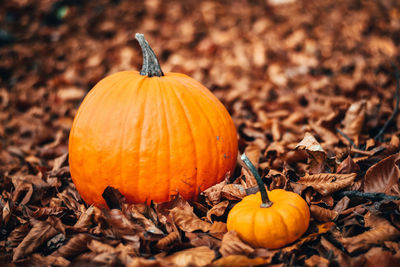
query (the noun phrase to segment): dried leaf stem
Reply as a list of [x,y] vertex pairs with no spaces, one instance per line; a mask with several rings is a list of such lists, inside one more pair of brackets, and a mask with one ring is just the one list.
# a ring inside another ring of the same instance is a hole
[[396,102],[395,107],[393,112],[389,118],[385,123],[384,125],[378,133],[374,138],[374,140],[378,140],[385,131],[387,127],[388,127],[390,123],[396,116],[398,112],[399,108],[399,97],[400,79],[400,72],[396,65],[393,62],[392,65],[395,70],[396,84],[395,96]]
[[263,182],[257,171],[255,167],[246,155],[244,152],[238,159],[240,165],[250,172],[254,177],[256,179],[261,195],[262,202],[261,207],[266,208],[270,207],[273,203],[269,200],[268,195]]

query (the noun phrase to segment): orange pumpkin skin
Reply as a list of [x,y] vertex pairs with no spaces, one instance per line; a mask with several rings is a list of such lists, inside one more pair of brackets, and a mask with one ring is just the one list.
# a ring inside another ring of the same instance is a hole
[[223,180],[226,174],[233,171],[236,161],[237,149],[237,139],[235,126],[229,114],[223,105],[209,90],[193,79],[183,74],[168,73],[160,77],[149,77],[134,71],[126,71],[113,74],[100,81],[87,95],[81,105],[74,120],[69,139],[69,162],[72,179],[83,199],[89,204],[101,205],[105,203],[102,197],[103,190],[109,185],[120,190],[128,202],[137,203],[153,200],[157,202],[165,201],[178,192],[187,200],[195,200],[199,192]]
[[274,249],[282,247],[296,240],[305,233],[309,225],[310,215],[309,207],[303,198],[301,198],[298,194],[280,189],[276,189],[268,192],[268,195],[273,204],[267,208],[260,208],[262,202],[260,192],[247,196],[234,206],[228,215],[227,226],[227,230],[235,230],[244,241],[255,247],[260,247]]

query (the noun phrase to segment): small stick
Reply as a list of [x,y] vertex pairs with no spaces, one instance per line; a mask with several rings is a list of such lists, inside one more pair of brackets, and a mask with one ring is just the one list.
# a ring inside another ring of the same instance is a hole
[[350,143],[352,147],[357,148],[357,147],[354,142],[353,142],[349,136],[348,136],[338,128],[336,128],[336,131],[346,139]]
[[397,114],[399,109],[399,95],[400,81],[399,83],[400,77],[399,70],[395,64],[393,62],[392,65],[395,69],[396,85],[395,96],[396,102],[395,107],[393,112],[389,118],[379,132],[374,138],[376,140],[378,140],[381,136],[386,130],[386,129]]
[[387,194],[381,193],[374,193],[355,191],[344,191],[337,194],[342,197],[346,196],[349,197],[356,197],[365,198],[371,200],[399,200],[400,198],[399,196],[385,195]]

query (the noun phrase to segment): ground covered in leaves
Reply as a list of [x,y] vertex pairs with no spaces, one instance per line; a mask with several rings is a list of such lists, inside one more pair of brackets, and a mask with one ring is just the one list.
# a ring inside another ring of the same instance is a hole
[[[10,0],[1,4],[0,12],[0,265],[109,266],[236,266],[267,265],[290,266],[396,266],[400,265],[400,190],[399,149],[400,117],[395,114],[400,38],[400,2],[395,0],[373,1],[342,0],[198,1],[76,1],[72,0],[54,1]],[[164,71],[182,72],[198,80],[213,91],[229,110],[237,127],[240,151],[245,152],[258,169],[268,189],[283,188],[300,194],[310,206],[312,218],[309,229],[301,239],[281,249],[271,250],[251,247],[240,240],[236,234],[226,230],[226,214],[243,197],[256,191],[254,178],[245,170],[238,166],[232,177],[203,192],[200,202],[188,203],[177,195],[167,203],[127,204],[117,190],[109,188],[104,195],[112,209],[102,209],[87,205],[82,201],[71,180],[67,160],[68,135],[72,120],[83,97],[95,83],[105,76],[120,70],[139,69],[142,59],[139,47],[134,38],[134,32],[142,32],[158,55]]]

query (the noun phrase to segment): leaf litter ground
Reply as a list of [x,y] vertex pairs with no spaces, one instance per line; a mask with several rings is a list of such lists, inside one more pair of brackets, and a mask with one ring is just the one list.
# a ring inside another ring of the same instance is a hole
[[[253,266],[257,265],[300,266],[395,266],[400,264],[400,191],[399,148],[400,118],[396,112],[400,35],[400,4],[396,0],[380,1],[331,0],[313,1],[158,1],[40,1],[25,0],[4,2],[1,9],[0,62],[0,259],[1,265],[56,266]],[[133,36],[136,31],[144,33],[158,55],[164,70],[185,73],[200,81],[214,92],[228,108],[238,129],[240,151],[245,152],[258,169],[268,189],[283,188],[299,194],[309,203],[312,217],[309,229],[298,241],[276,250],[254,248],[242,242],[235,232],[226,232],[226,214],[242,197],[257,192],[255,179],[238,165],[231,177],[204,191],[200,202],[188,203],[177,194],[168,202],[149,205],[125,203],[124,198],[116,189],[109,188],[103,193],[111,210],[85,205],[71,181],[67,160],[67,140],[72,121],[81,100],[94,84],[108,74],[123,70],[140,68],[141,54]]]

